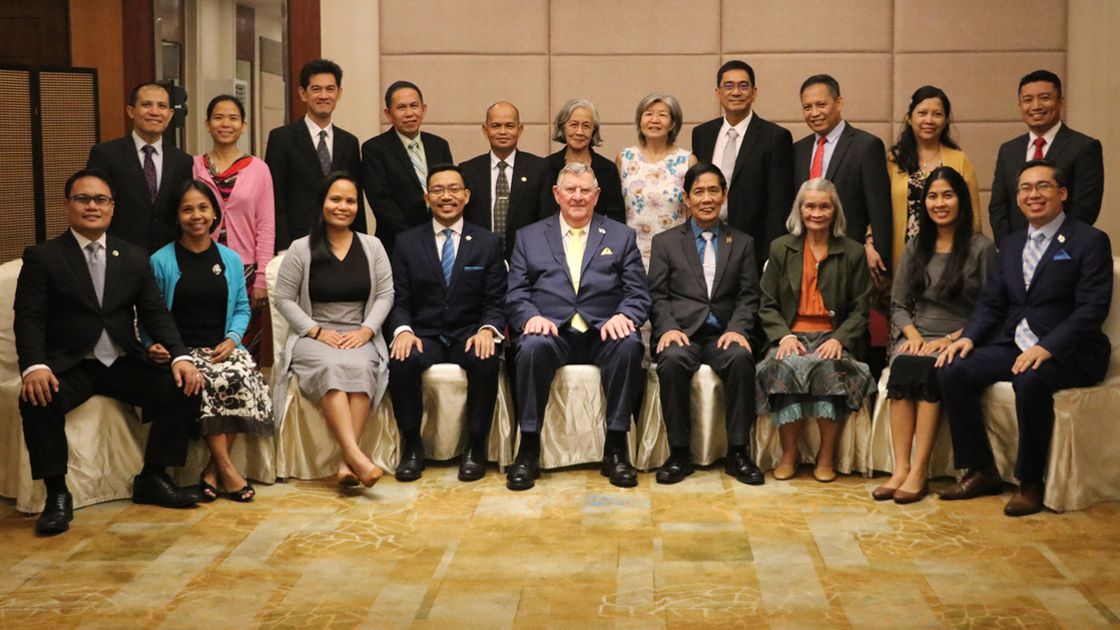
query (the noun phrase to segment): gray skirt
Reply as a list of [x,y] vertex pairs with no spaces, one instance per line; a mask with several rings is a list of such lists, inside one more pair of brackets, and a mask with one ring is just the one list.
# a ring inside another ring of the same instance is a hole
[[[381,361],[374,344],[368,343],[355,349],[337,349],[308,337],[302,337],[296,341],[292,351],[291,370],[298,378],[301,392],[311,401],[317,403],[332,389],[348,393],[364,393],[372,397],[379,390],[377,369]],[[312,303],[312,317],[322,327],[344,333],[358,330],[364,318],[364,303]]]
[[794,333],[809,352],[803,355],[792,355],[781,360],[775,359],[779,345],[773,344],[757,367],[756,409],[759,415],[770,414],[775,427],[803,418],[825,417],[833,421],[843,421],[850,412],[859,410],[863,404],[864,398],[874,392],[875,384],[867,365],[852,358],[846,348],[839,359],[825,360],[814,354],[817,348],[833,336],[831,332]]

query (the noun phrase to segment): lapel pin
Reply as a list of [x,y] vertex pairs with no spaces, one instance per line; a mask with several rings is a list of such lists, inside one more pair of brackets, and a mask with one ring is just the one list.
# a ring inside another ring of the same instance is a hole
[[118,250],[113,250],[112,255],[116,257],[117,256],[119,256],[119,254]]
[[212,272],[216,275],[220,275],[221,271],[221,267],[219,264],[215,264],[212,268]]
[[521,179],[522,182],[526,182],[527,181],[527,177],[522,176]]
[[606,234],[606,230],[602,228],[598,228],[599,233],[602,234]]
[[1060,243],[1064,243],[1066,239],[1065,239],[1064,235],[1058,235],[1058,240]]
[[472,240],[472,236],[470,235],[466,235],[465,238],[468,241]]
[[726,243],[731,243],[732,241],[732,237],[728,236],[726,239]]

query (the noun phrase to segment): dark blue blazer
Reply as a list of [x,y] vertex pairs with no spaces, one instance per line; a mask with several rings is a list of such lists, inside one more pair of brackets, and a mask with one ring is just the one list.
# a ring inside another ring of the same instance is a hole
[[541,315],[559,326],[569,322],[578,312],[589,325],[598,328],[615,314],[621,313],[639,327],[647,320],[651,304],[644,267],[636,243],[636,233],[632,228],[596,213],[589,224],[580,278],[580,289],[577,296],[567,265],[558,214],[527,226],[518,232],[510,265],[509,282],[506,305],[508,322],[512,330],[519,332],[531,317]]
[[1037,265],[1029,290],[1024,284],[1022,256],[1028,230],[1018,230],[1002,240],[988,281],[962,334],[978,345],[985,342],[1006,342],[1014,339],[1014,329],[1025,315],[1031,330],[1040,338],[1040,345],[1050,352],[1059,364],[1073,363],[1098,381],[1104,379],[1111,351],[1110,341],[1101,329],[1110,309],[1113,287],[1113,263],[1109,235],[1072,216],[1068,215]]
[[435,236],[431,220],[424,224],[399,233],[391,260],[394,280],[395,300],[383,330],[389,339],[399,326],[410,326],[417,336],[436,337],[443,335],[463,344],[484,325],[491,325],[500,333],[504,333],[505,325],[504,303],[506,291],[507,275],[500,239],[492,232],[465,221],[449,287],[445,284],[440,254],[436,249]]

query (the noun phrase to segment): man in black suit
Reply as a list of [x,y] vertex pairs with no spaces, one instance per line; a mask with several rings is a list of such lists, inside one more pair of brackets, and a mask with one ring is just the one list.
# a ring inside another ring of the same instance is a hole
[[749,455],[750,433],[755,417],[755,365],[748,337],[755,324],[760,295],[752,238],[718,219],[726,191],[726,181],[718,166],[700,162],[685,172],[684,187],[691,216],[685,223],[653,237],[649,270],[650,293],[653,303],[651,313],[652,339],[658,339],[656,354],[661,400],[671,453],[656,475],[658,483],[675,484],[693,472],[690,447],[691,428],[690,407],[691,380],[702,363],[710,365],[723,381],[728,448],[726,472],[744,484],[763,485],[763,474]]
[[1101,209],[1104,187],[1104,168],[1101,142],[1066,126],[1061,120],[1063,102],[1061,80],[1053,72],[1038,70],[1023,77],[1020,82],[1018,99],[1022,116],[1029,129],[1028,133],[1004,143],[999,150],[989,206],[989,216],[997,245],[1008,234],[1026,228],[1028,222],[1015,206],[1019,172],[1028,160],[1044,158],[1052,162],[1065,174],[1068,196],[1063,209],[1066,214],[1080,219],[1091,225],[1095,223]]
[[745,232],[753,238],[757,263],[760,270],[767,258],[771,241],[785,232],[784,224],[790,212],[794,198],[792,136],[789,131],[754,114],[751,107],[757,95],[754,71],[748,64],[737,59],[724,64],[717,73],[716,95],[725,116],[697,126],[692,133],[693,152],[700,162],[708,162],[720,167],[729,185],[727,197],[719,218],[737,229]]
[[863,244],[873,276],[892,273],[887,264],[892,261],[893,221],[890,178],[887,168],[884,143],[876,136],[854,127],[842,119],[844,101],[837,81],[828,74],[809,77],[800,87],[804,119],[814,133],[794,143],[794,192],[810,178],[825,177],[836,186],[847,222],[847,236]]
[[402,458],[395,475],[400,482],[419,479],[425,463],[420,427],[423,412],[422,373],[433,365],[445,362],[457,363],[467,372],[468,386],[466,413],[470,436],[458,474],[461,481],[476,481],[485,475],[489,434],[497,396],[500,364],[496,345],[502,341],[507,273],[498,235],[463,220],[464,208],[471,197],[458,167],[450,164],[434,164],[429,171],[427,200],[432,214],[432,221],[400,233],[392,260],[395,300],[384,330],[392,331],[389,389],[402,439]]
[[133,131],[127,136],[92,146],[87,162],[87,169],[96,169],[106,174],[116,185],[115,213],[109,229],[111,234],[143,249],[150,254],[174,239],[169,220],[176,210],[174,197],[182,184],[192,178],[192,157],[163,140],[162,136],[173,116],[167,91],[162,85],[147,83],[136,87],[131,91],[126,111],[133,124]]
[[960,338],[944,350],[938,360],[939,378],[950,423],[956,468],[969,470],[960,482],[940,492],[941,499],[954,500],[1001,493],[1002,485],[983,420],[980,396],[983,390],[996,381],[1011,381],[1015,391],[1019,444],[1015,475],[1021,484],[1005,508],[1006,515],[1019,516],[1038,512],[1043,508],[1044,480],[1054,421],[1053,395],[1057,390],[1089,386],[1104,380],[1111,353],[1110,341],[1101,329],[1112,305],[1113,265],[1109,235],[1062,211],[1069,194],[1062,171],[1048,160],[1031,160],[1024,165],[1019,178],[1017,202],[1030,228],[1016,231],[1004,239],[988,281]]
[[[307,109],[306,117],[270,131],[265,158],[273,178],[276,220],[276,252],[285,251],[293,241],[308,234],[312,217],[323,210],[316,204],[319,185],[327,173],[338,170],[346,171],[360,182],[361,160],[357,136],[333,125],[332,117],[342,94],[342,69],[331,60],[317,59],[309,62],[301,69],[299,93]],[[357,214],[351,228],[364,233],[367,229],[363,200],[359,194]]]
[[546,217],[541,214],[540,197],[542,184],[547,166],[543,158],[518,150],[517,145],[524,129],[517,108],[508,102],[499,102],[489,108],[482,128],[492,150],[460,164],[466,186],[473,192],[463,215],[469,222],[493,231],[502,239],[504,255],[507,260],[511,257],[516,233],[520,228]]
[[[72,520],[73,502],[65,480],[68,468],[68,450],[64,416],[94,395],[106,395],[143,408],[145,421],[151,422],[143,469],[134,481],[133,502],[185,508],[200,500],[196,491],[177,489],[163,470],[168,466],[184,466],[189,436],[197,415],[202,377],[195,368],[163,300],[145,250],[107,233],[113,214],[113,192],[106,174],[86,169],[73,175],[65,185],[65,210],[71,228],[57,238],[25,249],[14,302],[14,331],[22,379],[20,408],[33,479],[44,479],[48,494],[45,508],[35,526],[43,534],[64,533]],[[169,371],[149,364],[134,327],[136,320],[175,357]]]
[[427,170],[430,165],[454,163],[448,143],[442,137],[419,131],[427,110],[420,89],[409,81],[398,81],[390,85],[385,94],[385,114],[393,128],[366,141],[362,146],[362,185],[373,211],[376,222],[376,233],[388,252],[392,254],[396,236],[408,229],[425,223],[432,218],[425,199],[427,188]]

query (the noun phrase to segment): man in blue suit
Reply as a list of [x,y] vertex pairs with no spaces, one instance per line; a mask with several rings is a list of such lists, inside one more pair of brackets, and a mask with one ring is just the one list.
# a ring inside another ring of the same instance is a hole
[[519,230],[511,260],[506,308],[510,330],[519,334],[516,361],[516,377],[521,443],[516,460],[506,476],[510,490],[529,490],[539,476],[540,432],[553,378],[560,367],[570,363],[590,363],[599,366],[606,399],[607,436],[601,473],[619,488],[637,485],[636,473],[629,461],[626,437],[642,380],[641,365],[644,348],[636,329],[646,321],[651,303],[634,229],[594,213],[600,190],[593,171],[582,163],[571,163],[562,168],[553,191],[561,212]]
[[395,475],[400,482],[420,479],[424,464],[421,424],[423,410],[422,373],[436,363],[450,362],[459,364],[467,372],[468,386],[466,413],[470,436],[458,474],[461,481],[475,481],[485,476],[488,440],[497,396],[500,365],[496,344],[500,343],[505,325],[503,306],[506,291],[507,275],[500,237],[491,231],[463,221],[462,214],[471,196],[458,167],[444,163],[429,168],[426,197],[433,219],[398,235],[392,259],[395,300],[384,329],[392,332],[388,386],[402,438],[402,459]]
[[1015,390],[1019,435],[1016,475],[1021,484],[1004,509],[1009,517],[1037,513],[1043,508],[1044,480],[1054,420],[1053,395],[1057,390],[1089,386],[1104,380],[1111,352],[1109,338],[1101,331],[1112,301],[1113,265],[1109,236],[1080,219],[1065,214],[1062,206],[1068,195],[1063,172],[1048,160],[1033,160],[1025,163],[1019,174],[1017,201],[1030,226],[1000,240],[998,257],[972,315],[960,336],[938,358],[939,378],[949,416],[956,468],[969,470],[963,480],[938,493],[945,500],[969,499],[988,494],[1000,494],[1003,486],[985,428],[980,401],[981,391],[997,381],[1011,381]]

